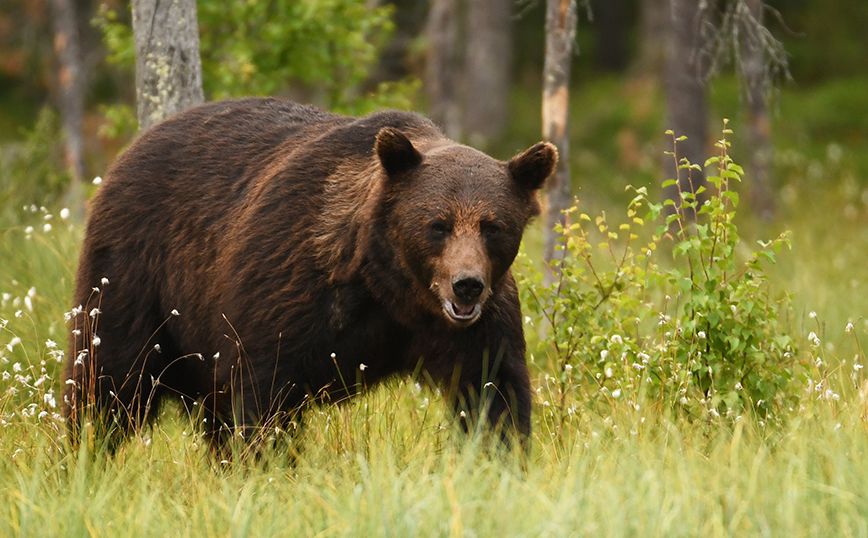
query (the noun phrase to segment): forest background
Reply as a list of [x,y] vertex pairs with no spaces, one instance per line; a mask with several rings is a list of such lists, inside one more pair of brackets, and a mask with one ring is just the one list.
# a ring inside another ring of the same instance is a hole
[[[503,462],[456,441],[436,396],[416,383],[397,382],[315,417],[295,450],[252,464],[213,467],[189,418],[173,409],[114,458],[68,452],[55,398],[63,381],[56,374],[86,204],[111,161],[137,134],[135,64],[129,3],[113,0],[4,0],[0,5],[0,429],[0,535],[214,535],[666,535],[868,535],[868,489],[864,352],[868,246],[868,4],[843,0],[672,2],[665,0],[595,1],[580,3],[568,84],[567,178],[578,205],[555,235],[576,263],[545,269],[545,218],[531,226],[518,262],[536,397],[532,454]],[[390,106],[429,113],[451,136],[505,159],[543,137],[546,2],[500,0],[232,2],[198,1],[204,99],[271,94],[355,115]],[[694,224],[687,211],[668,223],[663,199],[679,199],[673,163],[670,130],[689,136],[678,153],[701,165],[707,176],[712,208]],[[703,6],[708,11],[688,17],[698,30],[689,40],[673,23],[676,6]],[[77,65],[64,60],[72,31],[77,37]],[[718,316],[713,329],[693,323],[696,314]],[[76,91],[81,113],[77,121],[67,100]],[[714,257],[718,240],[728,249]]]

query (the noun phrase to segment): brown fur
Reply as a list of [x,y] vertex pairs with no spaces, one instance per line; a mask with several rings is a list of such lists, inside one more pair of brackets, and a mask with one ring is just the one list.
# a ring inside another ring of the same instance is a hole
[[385,111],[362,118],[345,117],[273,99],[243,99],[209,104],[189,110],[149,130],[114,164],[93,202],[76,281],[75,310],[64,407],[74,429],[87,406],[121,426],[121,433],[151,418],[166,395],[202,402],[206,430],[217,443],[234,430],[246,435],[265,419],[282,419],[313,398],[341,399],[356,390],[356,379],[370,383],[422,367],[457,407],[475,415],[479,396],[492,423],[507,421],[526,437],[530,427],[530,392],[517,291],[509,271],[527,221],[539,212],[536,194],[558,158],[552,145],[539,144],[505,164],[447,139],[430,121],[412,113]]

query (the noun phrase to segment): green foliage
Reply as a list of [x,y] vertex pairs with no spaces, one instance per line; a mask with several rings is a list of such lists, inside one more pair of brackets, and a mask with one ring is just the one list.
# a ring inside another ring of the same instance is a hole
[[[720,173],[707,177],[712,190],[699,185],[695,193],[678,189],[680,200],[655,203],[648,199],[645,187],[637,189],[627,211],[627,222],[614,227],[604,213],[593,221],[594,229],[588,230],[591,218],[574,207],[566,212],[566,226],[560,226],[563,258],[552,262],[553,283],[543,284],[543,276],[529,266],[521,286],[525,306],[538,320],[546,320],[542,342],[556,373],[547,380],[554,399],[552,417],[563,421],[585,399],[593,408],[623,400],[635,406],[655,404],[693,418],[710,418],[751,409],[763,416],[777,417],[795,401],[797,384],[791,382],[799,372],[794,341],[778,314],[789,312],[790,296],[772,299],[762,262],[775,263],[775,254],[790,241],[786,234],[764,244],[745,261],[739,261],[742,246],[733,220],[739,197],[730,188],[730,181],[739,181],[743,170],[727,155],[728,142],[725,137],[716,144],[721,154],[708,160],[705,166],[716,165]],[[680,185],[698,167],[672,153],[684,178],[666,180],[663,186]],[[666,244],[672,252],[672,264],[657,263],[656,256]],[[659,223],[649,241],[640,244],[640,233],[651,222]],[[596,234],[603,240],[594,246]]]
[[[414,80],[382,83],[373,88],[366,88],[365,84],[383,46],[394,30],[391,20],[393,6],[385,5],[372,7],[356,0],[284,0],[228,2],[206,0],[197,2],[204,91],[212,99],[257,95],[276,95],[291,89],[304,89],[311,93],[315,101],[332,110],[349,113],[364,113],[388,103],[392,107],[409,108],[420,84]],[[102,29],[110,60],[124,67],[133,68],[135,60],[133,36],[129,21],[124,21],[117,12],[103,7],[94,23]]]
[[38,119],[32,130],[23,132],[24,140],[20,144],[10,145],[0,149],[0,223],[20,222],[24,206],[30,207],[33,202],[51,204],[59,200],[69,183],[70,177],[64,169],[59,120],[57,116],[48,106],[40,111]]

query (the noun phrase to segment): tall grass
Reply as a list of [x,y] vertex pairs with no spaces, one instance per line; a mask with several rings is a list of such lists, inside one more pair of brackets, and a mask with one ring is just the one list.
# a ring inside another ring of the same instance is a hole
[[[113,457],[85,444],[77,451],[69,446],[59,408],[61,350],[65,349],[68,330],[64,322],[82,230],[63,219],[58,208],[31,207],[0,227],[0,536],[676,536],[868,536],[868,434],[863,342],[868,331],[862,288],[868,284],[868,200],[856,153],[829,143],[813,144],[778,152],[781,218],[769,226],[739,214],[742,238],[766,238],[791,229],[793,250],[783,252],[768,273],[774,290],[794,293],[795,319],[788,320],[812,379],[780,425],[769,424],[749,410],[736,417],[690,420],[654,406],[615,401],[605,406],[571,405],[566,416],[552,419],[551,365],[542,359],[535,332],[528,335],[536,360],[530,364],[536,397],[530,455],[491,453],[457,432],[438,394],[409,380],[394,380],[341,406],[312,407],[299,434],[253,458],[225,462],[213,456],[191,418],[178,406],[167,406],[156,424],[134,435]],[[574,163],[587,207],[607,209],[612,216],[622,213],[624,204],[607,202],[610,194],[655,173],[660,148],[643,142],[662,131],[656,107],[642,105],[651,92],[626,90],[627,96],[601,84],[578,96],[587,106],[573,108],[593,121],[578,124],[578,149],[600,139],[599,147],[578,151]],[[616,129],[637,120],[637,138],[642,154],[635,164],[618,156]],[[778,131],[798,139],[804,131],[783,117]],[[539,227],[527,234],[528,252],[538,251]],[[589,184],[596,177],[614,178],[608,185],[595,190]],[[536,139],[538,128],[515,148]]]
[[[639,409],[617,401],[603,411],[579,406],[561,425],[546,418],[546,370],[533,363],[534,386],[539,388],[530,456],[488,452],[454,431],[448,412],[436,393],[409,380],[395,380],[341,406],[313,407],[307,414],[300,434],[253,460],[223,462],[211,454],[201,434],[179,407],[167,406],[157,424],[138,433],[114,455],[70,449],[57,409],[59,348],[65,347],[64,312],[81,231],[48,210],[35,209],[28,224],[1,231],[0,256],[0,319],[0,353],[4,380],[0,381],[0,536],[823,536],[868,536],[868,443],[865,402],[857,389],[862,373],[828,355],[827,377],[839,399],[808,391],[781,427],[768,425],[747,411],[737,420],[690,421],[650,406]],[[865,331],[854,326],[850,338]]]

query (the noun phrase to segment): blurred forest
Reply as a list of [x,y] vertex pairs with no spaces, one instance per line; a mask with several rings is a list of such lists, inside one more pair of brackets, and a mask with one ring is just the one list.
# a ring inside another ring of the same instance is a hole
[[[587,0],[574,7],[577,19],[569,81],[569,171],[573,194],[600,204],[621,199],[625,184],[658,185],[664,174],[665,129],[689,135],[682,150],[695,163],[709,155],[723,116],[732,119],[745,164],[749,164],[754,176],[748,195],[753,213],[765,221],[777,218],[779,201],[787,198],[789,152],[793,147],[807,161],[845,155],[849,172],[828,179],[852,182],[861,193],[868,174],[868,66],[863,57],[868,47],[868,3],[845,0],[721,0],[715,2],[652,0]],[[540,138],[546,32],[546,3],[542,0],[448,0],[416,1],[287,0],[235,1],[197,1],[204,96],[208,100],[247,95],[277,95],[353,114],[385,107],[411,108],[430,114],[448,134],[504,158]],[[72,179],[99,176],[137,131],[135,108],[135,63],[129,2],[121,0],[1,0],[0,5],[0,185],[6,205],[63,199]]]

